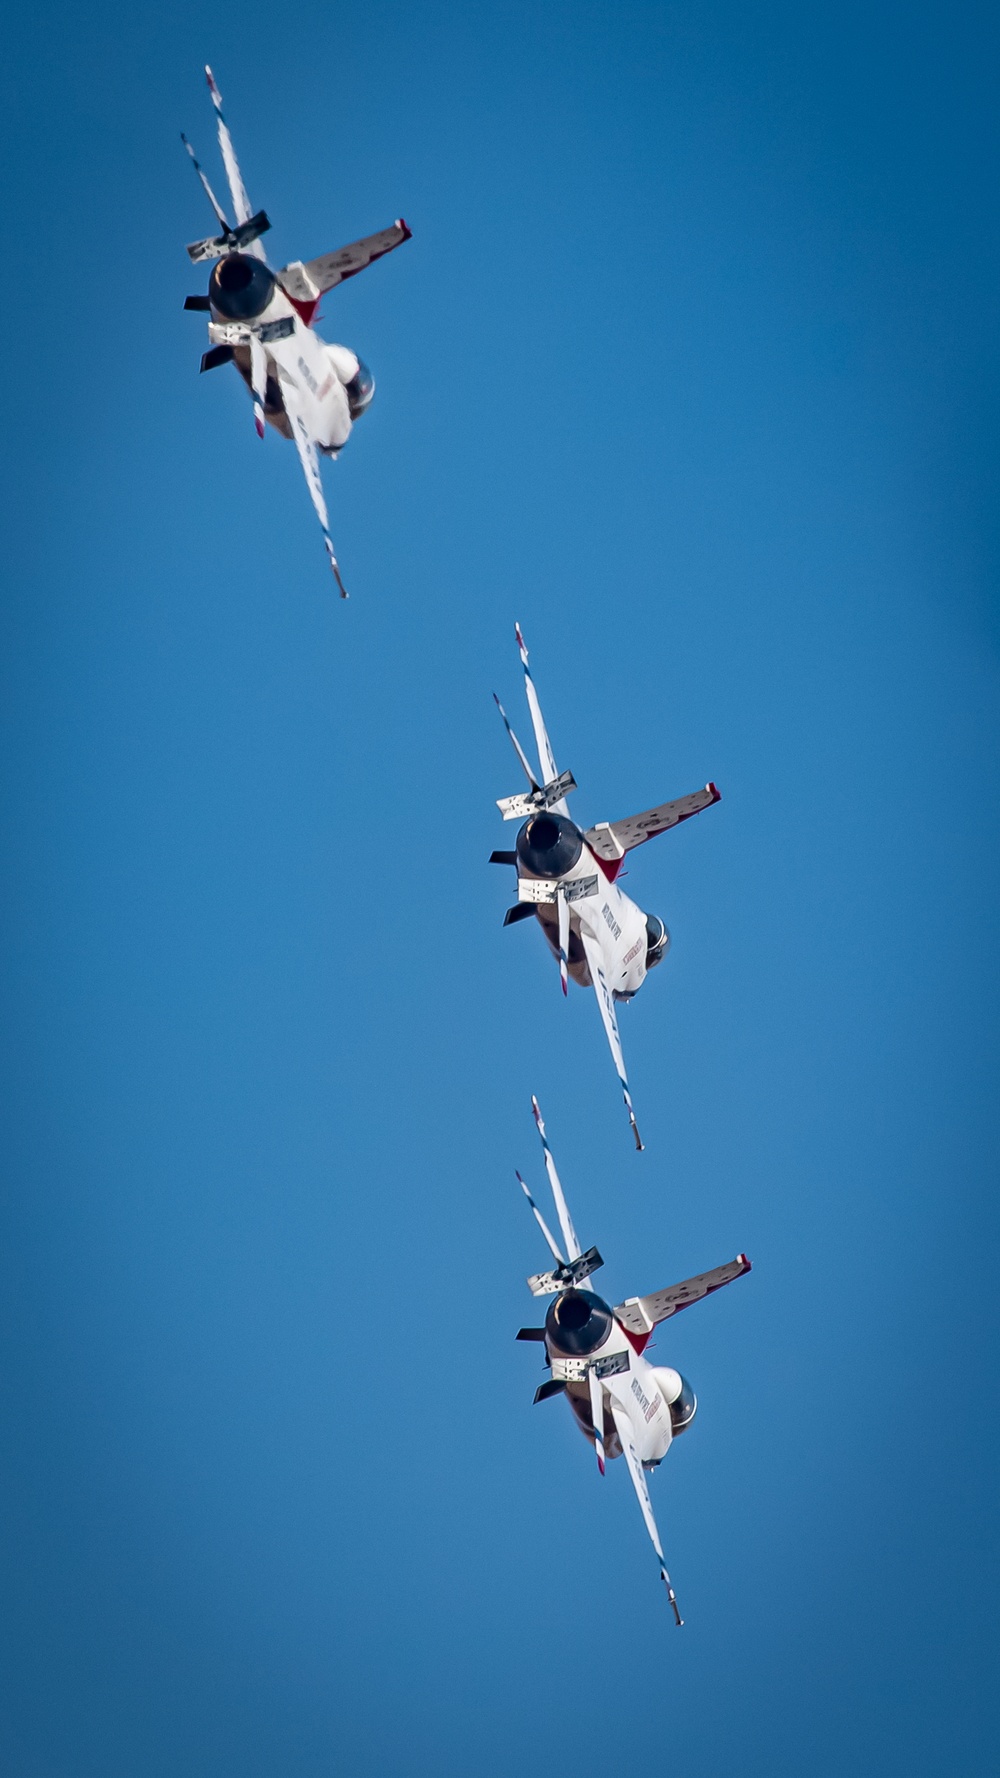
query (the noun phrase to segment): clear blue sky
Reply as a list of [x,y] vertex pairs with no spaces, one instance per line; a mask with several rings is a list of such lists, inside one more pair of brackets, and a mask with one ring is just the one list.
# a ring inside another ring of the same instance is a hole
[[[0,1767],[17,1778],[547,1778],[556,1763],[606,1771],[792,1778],[977,1778],[996,1769],[997,796],[997,27],[987,6],[518,4],[87,7],[38,3],[6,21],[3,716],[4,940]],[[180,306],[202,283],[183,250],[211,221],[177,137],[184,127],[217,173],[203,61],[215,65],[253,201],[269,208],[279,264],[407,217],[414,241],[325,302],[326,334],[359,349],[379,379],[375,405],[326,482],[351,604],[337,601],[292,448],[254,438],[248,400],[230,372],[198,379],[205,324]],[[717,779],[722,806],[636,854],[628,887],[672,927],[673,955],[622,1020],[645,1155],[634,1155],[591,997],[563,999],[539,935],[499,925],[510,885],[485,859],[508,840],[493,803],[519,781],[489,693],[523,716],[512,623],[523,622],[560,763],[575,771],[579,818],[614,818]],[[697,1386],[700,1419],[655,1479],[655,1503],[687,1625],[674,1630],[622,1465],[603,1483],[561,1403],[532,1408],[539,1354],[513,1343],[543,1251],[512,1175],[542,1181],[528,1095],[539,1093],[582,1240],[601,1244],[612,1296],[653,1289],[747,1249],[754,1275],[663,1331],[657,1351]]]

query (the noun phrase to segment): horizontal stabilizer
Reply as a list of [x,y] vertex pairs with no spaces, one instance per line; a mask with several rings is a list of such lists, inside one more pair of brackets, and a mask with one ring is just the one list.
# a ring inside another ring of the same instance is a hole
[[411,238],[411,232],[403,219],[398,219],[391,227],[330,253],[318,257],[308,262],[291,262],[277,273],[278,279],[288,296],[295,302],[309,304],[316,303],[321,295],[365,268]]
[[234,356],[234,346],[227,344],[214,346],[202,356],[200,369],[202,373],[232,361]]
[[515,1337],[519,1341],[544,1342],[546,1337],[544,1328],[535,1328],[521,1328]]
[[570,772],[566,771],[540,789],[497,800],[497,805],[500,810],[504,820],[522,820],[533,814],[552,808],[577,786]]
[[548,1272],[530,1276],[527,1281],[531,1294],[535,1297],[555,1294],[562,1289],[577,1287],[604,1263],[597,1247],[593,1247],[585,1253],[557,1266]]
[[505,927],[532,917],[535,911],[534,904],[527,902],[522,902],[507,909],[505,913],[503,923]]
[[646,1337],[656,1325],[750,1271],[751,1263],[745,1254],[740,1254],[731,1262],[648,1296],[630,1299],[614,1308],[614,1316],[626,1331],[638,1337]]
[[197,263],[215,260],[229,253],[241,251],[270,229],[271,225],[266,213],[262,210],[234,228],[225,230],[221,236],[207,238],[188,245],[187,250],[192,262]]
[[550,1378],[540,1385],[536,1390],[533,1400],[534,1405],[564,1392],[566,1388],[566,1380],[559,1378]]
[[183,306],[186,311],[208,312],[211,308],[211,303],[208,295],[197,294],[186,297]]
[[499,864],[512,866],[516,866],[517,862],[517,855],[515,851],[501,850],[494,850],[490,856],[489,862],[493,864]]
[[587,831],[584,837],[591,850],[606,863],[617,864],[628,851],[720,801],[721,794],[712,782],[703,789],[635,816],[612,823],[601,823]]

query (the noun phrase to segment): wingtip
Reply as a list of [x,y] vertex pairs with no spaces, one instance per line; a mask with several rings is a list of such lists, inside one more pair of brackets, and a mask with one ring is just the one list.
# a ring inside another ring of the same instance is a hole
[[683,1627],[684,1621],[680,1614],[677,1599],[669,1575],[664,1566],[661,1565],[661,1577],[668,1593],[669,1600],[677,1627]]
[[721,792],[713,781],[709,781],[706,788],[711,795],[713,804],[722,801],[722,796]]

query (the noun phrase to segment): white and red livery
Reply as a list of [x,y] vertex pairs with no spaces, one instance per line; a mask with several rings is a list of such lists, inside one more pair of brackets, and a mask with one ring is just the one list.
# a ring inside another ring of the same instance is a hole
[[651,969],[661,962],[670,946],[670,935],[663,921],[642,911],[620,888],[616,881],[626,853],[720,800],[720,793],[713,783],[689,795],[625,819],[581,829],[569,817],[566,795],[577,787],[570,771],[559,774],[529,667],[528,652],[518,624],[515,628],[539,762],[537,777],[497,698],[496,703],[530,786],[528,792],[497,800],[502,817],[522,822],[512,851],[493,851],[490,861],[516,866],[518,902],[505,913],[504,925],[535,915],[558,962],[564,995],[569,976],[582,986],[593,986],[622,1090],[637,1150],[642,1148],[625,1070],[615,1005],[633,999]]
[[583,1433],[594,1446],[599,1470],[603,1477],[606,1461],[624,1455],[678,1627],[682,1621],[654,1518],[646,1478],[663,1460],[675,1439],[691,1425],[698,1403],[689,1383],[673,1367],[651,1364],[644,1354],[655,1326],[751,1270],[751,1263],[745,1254],[715,1269],[643,1297],[632,1297],[613,1307],[583,1285],[604,1262],[596,1247],[582,1253],[550,1150],[537,1100],[531,1099],[565,1250],[563,1254],[519,1172],[517,1176],[555,1262],[553,1269],[527,1278],[533,1297],[552,1296],[543,1327],[521,1328],[516,1338],[543,1344],[550,1377],[535,1390],[535,1403],[564,1394]]
[[371,403],[375,385],[370,370],[350,348],[321,340],[313,325],[321,296],[410,238],[410,230],[402,219],[377,234],[307,262],[293,261],[276,271],[269,269],[259,237],[271,227],[265,211],[252,212],[222,108],[221,97],[210,68],[205,71],[217,119],[219,143],[235,214],[235,224],[230,224],[185,136],[181,135],[220,226],[221,234],[190,244],[187,251],[193,263],[214,262],[207,295],[188,296],[184,308],[209,312],[209,350],[202,356],[202,371],[232,362],[252,394],[255,429],[262,439],[267,425],[294,442],[322,530],[330,564],[342,596],[346,596],[331,538],[319,463],[320,455],[335,458],[347,441],[353,424]]

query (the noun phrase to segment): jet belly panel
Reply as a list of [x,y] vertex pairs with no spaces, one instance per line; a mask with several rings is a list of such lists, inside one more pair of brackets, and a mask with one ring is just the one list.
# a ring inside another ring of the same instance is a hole
[[597,894],[580,906],[580,916],[601,946],[608,983],[615,998],[630,997],[641,987],[646,975],[646,935],[645,916],[635,903],[599,873]]
[[321,340],[313,331],[299,324],[292,335],[269,348],[283,375],[295,383],[300,395],[300,404],[307,427],[316,444],[324,449],[340,449],[352,431],[346,393]]
[[634,1355],[629,1373],[612,1379],[608,1386],[619,1406],[624,1409],[633,1428],[636,1451],[642,1464],[660,1462],[668,1451],[672,1437],[672,1428],[668,1406],[651,1367],[642,1357]]

